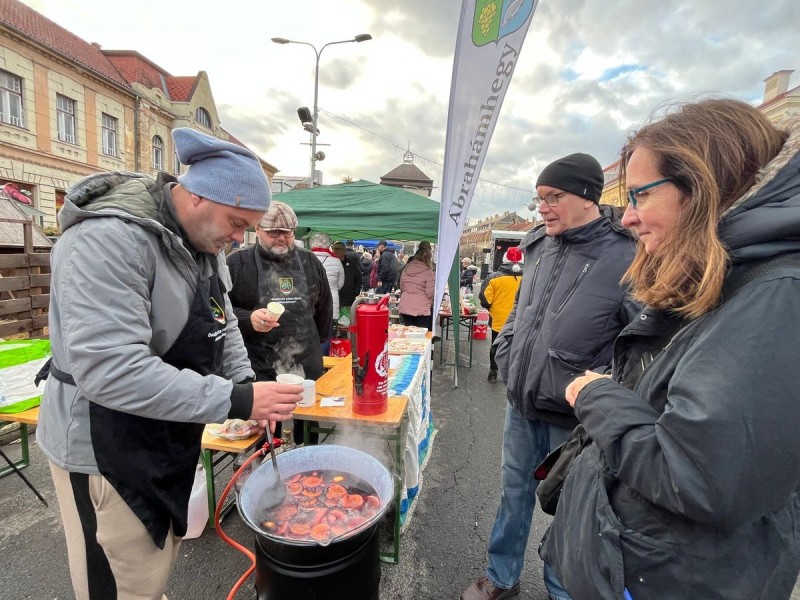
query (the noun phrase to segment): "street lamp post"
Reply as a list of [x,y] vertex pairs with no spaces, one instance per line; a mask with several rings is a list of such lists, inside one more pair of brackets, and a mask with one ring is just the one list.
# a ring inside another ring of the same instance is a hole
[[306,42],[277,37],[271,39],[272,42],[279,44],[297,44],[309,46],[314,50],[316,57],[313,108],[311,130],[310,186],[315,188],[315,163],[324,157],[317,157],[316,142],[318,132],[317,126],[318,116],[318,95],[320,55],[327,46],[338,44],[367,41],[372,39],[371,34],[360,34],[351,39],[329,42],[325,44],[318,50],[313,44]]

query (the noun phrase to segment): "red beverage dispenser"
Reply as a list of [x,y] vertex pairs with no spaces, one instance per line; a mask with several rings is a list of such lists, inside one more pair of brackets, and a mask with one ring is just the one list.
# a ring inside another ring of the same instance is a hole
[[388,359],[389,295],[377,296],[371,294],[366,297],[358,297],[352,305],[351,312],[350,340],[351,344],[354,389],[353,394],[353,413],[365,415],[374,415],[386,412],[388,405]]

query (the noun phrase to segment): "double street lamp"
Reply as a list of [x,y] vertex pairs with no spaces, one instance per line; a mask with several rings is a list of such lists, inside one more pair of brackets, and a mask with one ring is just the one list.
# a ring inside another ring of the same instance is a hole
[[[303,122],[304,128],[311,133],[311,141],[310,178],[310,187],[315,187],[315,161],[324,159],[324,154],[317,152],[316,145],[317,147],[316,139],[319,132],[317,128],[318,112],[318,98],[319,68],[320,56],[323,50],[328,46],[338,44],[367,41],[372,39],[371,34],[360,34],[351,39],[329,42],[323,45],[319,50],[311,43],[286,39],[278,37],[272,38],[271,41],[278,44],[299,44],[309,46],[314,50],[316,57],[313,109],[310,122]],[[297,110],[302,122],[307,115],[307,109],[302,108]]]

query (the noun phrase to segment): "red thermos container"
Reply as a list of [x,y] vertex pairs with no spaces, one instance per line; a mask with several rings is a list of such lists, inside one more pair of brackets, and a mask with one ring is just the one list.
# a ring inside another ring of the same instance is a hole
[[358,297],[352,306],[350,332],[353,363],[353,413],[365,415],[373,415],[385,412],[388,406],[388,359],[389,295]]

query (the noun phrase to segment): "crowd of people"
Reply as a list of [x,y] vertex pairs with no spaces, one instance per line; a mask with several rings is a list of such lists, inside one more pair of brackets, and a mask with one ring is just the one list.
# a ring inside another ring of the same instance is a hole
[[[581,432],[587,441],[568,467],[553,519],[538,549],[550,600],[789,599],[800,569],[800,441],[795,430],[800,418],[793,346],[800,333],[800,120],[776,126],[754,107],[736,100],[708,99],[676,106],[629,136],[620,153],[621,183],[628,204],[623,214],[600,204],[605,176],[597,159],[579,151],[550,162],[537,176],[535,203],[542,222],[505,254],[500,269],[484,280],[477,294],[493,319],[488,381],[502,382],[506,399],[499,505],[488,543],[486,571],[462,592],[461,600],[496,600],[517,596],[537,497],[536,468]],[[53,250],[50,324],[52,355],[39,421],[38,442],[49,461],[66,534],[71,577],[76,597],[161,597],[186,530],[188,504],[204,424],[232,418],[254,419],[273,428],[289,418],[301,396],[301,386],[277,383],[276,374],[290,368],[310,380],[322,375],[322,359],[338,321],[350,319],[348,308],[362,291],[399,292],[399,313],[404,323],[432,329],[435,269],[431,244],[423,241],[406,261],[383,239],[372,253],[316,232],[305,249],[295,241],[298,218],[290,206],[273,200],[257,156],[240,146],[181,127],[172,132],[179,160],[191,168],[179,177],[113,173],[92,175],[71,188],[59,217],[63,233]],[[226,256],[222,249],[254,226],[258,242]],[[460,282],[469,291],[477,284],[478,269],[465,257]],[[282,305],[280,319],[269,303]]]

